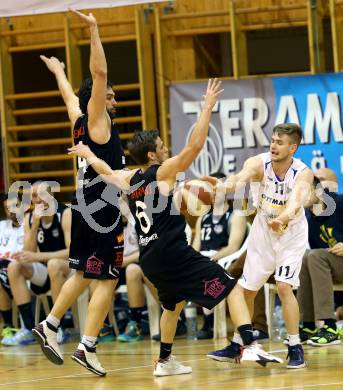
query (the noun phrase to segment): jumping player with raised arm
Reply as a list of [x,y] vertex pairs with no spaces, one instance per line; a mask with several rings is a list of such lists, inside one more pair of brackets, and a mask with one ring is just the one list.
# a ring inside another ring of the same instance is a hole
[[[239,173],[228,178],[225,184],[218,187],[218,191],[233,192],[239,187],[252,182],[259,182],[259,192],[255,204],[257,208],[257,215],[253,222],[249,237],[247,253],[242,276],[238,283],[243,288],[251,316],[253,314],[254,300],[258,291],[265,283],[271,274],[275,274],[278,294],[282,303],[282,310],[287,329],[289,335],[288,360],[287,368],[295,369],[305,367],[304,353],[299,338],[299,309],[297,301],[291,288],[299,286],[299,275],[308,239],[308,228],[303,206],[309,197],[314,174],[303,162],[293,157],[302,139],[302,129],[296,124],[281,124],[274,127],[269,152],[260,154],[248,159]],[[242,341],[236,332],[232,343],[224,349],[210,353],[208,356],[216,360],[224,361],[231,356],[234,350],[239,350]],[[216,179],[207,178],[214,184]]]
[[140,264],[146,277],[155,285],[164,308],[160,323],[161,333],[160,355],[154,370],[154,376],[174,375],[190,373],[193,369],[177,362],[171,353],[178,317],[186,301],[191,301],[210,309],[227,297],[231,315],[244,341],[245,348],[232,356],[233,360],[247,360],[256,361],[264,365],[268,362],[280,362],[281,360],[264,352],[253,340],[253,330],[242,290],[236,287],[236,280],[229,275],[218,264],[203,256],[187,244],[185,233],[185,220],[176,209],[173,200],[173,191],[178,173],[185,171],[201,151],[207,136],[212,109],[222,91],[220,87],[221,83],[215,79],[209,81],[201,114],[188,143],[178,155],[168,159],[168,151],[156,131],[144,131],[136,133],[129,146],[130,155],[141,165],[147,164],[149,168],[130,171],[113,171],[104,162],[97,159],[87,146],[78,144],[70,149],[70,153],[87,159],[98,173],[121,188],[129,190],[128,195],[130,210],[135,219],[140,251]]
[[[36,326],[33,332],[47,358],[55,364],[63,364],[63,357],[56,342],[56,331],[63,315],[94,278],[99,281],[90,301],[84,334],[78,347],[72,358],[77,362],[99,376],[104,376],[106,372],[97,359],[95,346],[98,333],[109,310],[123,257],[123,228],[118,207],[100,200],[103,192],[108,185],[99,179],[97,173],[79,157],[78,162],[78,187],[72,203],[72,219],[71,242],[69,257],[70,267],[77,272],[65,283],[47,319]],[[111,85],[107,79],[107,63],[99,35],[96,19],[92,14],[86,15],[73,10],[90,28],[90,70],[92,78],[84,80],[80,88],[78,98],[74,93],[65,75],[64,66],[58,59],[41,56],[47,67],[55,76],[74,128],[74,144],[81,142],[88,145],[95,155],[104,160],[113,169],[123,169],[125,161],[118,133],[112,121],[115,114],[116,103]],[[98,203],[102,203],[102,208],[93,211]]]

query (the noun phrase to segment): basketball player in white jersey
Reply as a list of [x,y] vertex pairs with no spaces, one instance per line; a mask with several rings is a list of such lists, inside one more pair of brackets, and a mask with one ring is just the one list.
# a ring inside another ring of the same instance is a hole
[[[269,152],[260,154],[248,159],[239,173],[228,178],[225,184],[224,192],[232,192],[248,182],[259,182],[259,189],[255,196],[255,201],[257,208],[257,214],[252,225],[248,244],[247,255],[242,276],[239,283],[244,289],[246,299],[251,315],[253,311],[253,303],[258,290],[264,285],[271,274],[275,273],[278,294],[281,300],[283,314],[290,340],[288,354],[289,360],[286,368],[300,368],[305,367],[304,355],[299,337],[299,308],[292,289],[299,286],[299,276],[303,255],[307,246],[308,234],[308,228],[303,206],[308,196],[313,179],[313,173],[303,162],[293,157],[301,141],[303,131],[297,124],[281,124],[274,127]],[[229,347],[207,354],[213,359],[223,361],[231,349],[238,348],[241,343],[239,336],[235,333],[233,341]]]

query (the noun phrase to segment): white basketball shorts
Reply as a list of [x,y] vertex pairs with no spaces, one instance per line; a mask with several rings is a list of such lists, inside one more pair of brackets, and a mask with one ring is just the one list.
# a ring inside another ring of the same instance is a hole
[[263,286],[271,275],[275,274],[276,281],[287,283],[295,287],[299,287],[299,275],[301,268],[303,256],[307,247],[308,237],[308,227],[306,217],[302,216],[292,221],[282,235],[275,234],[268,226],[265,218],[258,213],[253,222],[248,241],[247,256],[245,262],[242,276],[238,283],[247,290],[257,291]]

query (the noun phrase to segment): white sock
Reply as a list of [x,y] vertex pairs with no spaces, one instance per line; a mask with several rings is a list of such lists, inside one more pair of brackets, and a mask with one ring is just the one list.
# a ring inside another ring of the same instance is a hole
[[81,340],[81,344],[82,343],[91,348],[95,346],[97,338],[97,337],[83,335]]
[[301,344],[299,334],[295,334],[297,335],[290,335],[288,336],[289,340],[289,346],[293,346],[296,345]]
[[59,327],[60,323],[60,319],[59,319],[56,317],[50,314],[49,314],[46,319],[46,321],[57,329]]
[[239,344],[239,345],[243,346],[243,341],[239,333],[235,332],[234,333],[232,341]]

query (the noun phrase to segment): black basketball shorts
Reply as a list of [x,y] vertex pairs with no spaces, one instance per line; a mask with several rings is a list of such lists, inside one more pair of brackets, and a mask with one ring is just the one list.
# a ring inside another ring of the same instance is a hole
[[[182,301],[190,301],[208,309],[211,309],[228,296],[237,283],[237,279],[230,276],[220,265],[196,251],[192,247],[188,247],[186,257],[183,250],[182,256],[183,262],[178,261],[174,269],[170,268],[169,271],[165,268],[159,272],[149,272],[145,274],[150,281],[154,284],[158,291],[160,301],[165,309],[173,311],[176,304]],[[174,253],[174,259],[180,258],[177,253]],[[144,262],[142,262],[142,268],[144,273]],[[160,259],[164,263],[167,259]],[[172,263],[172,259],[168,259]],[[155,267],[158,268],[158,263]]]
[[112,226],[116,220],[117,222],[114,229],[109,232],[101,233],[93,229],[85,220],[80,212],[72,209],[71,241],[69,257],[69,264],[70,268],[84,272],[84,277],[91,279],[116,279],[118,278],[123,259],[124,240],[123,225],[119,212],[113,213],[113,207],[108,208],[107,206],[97,212],[96,219],[97,223],[104,227]]

